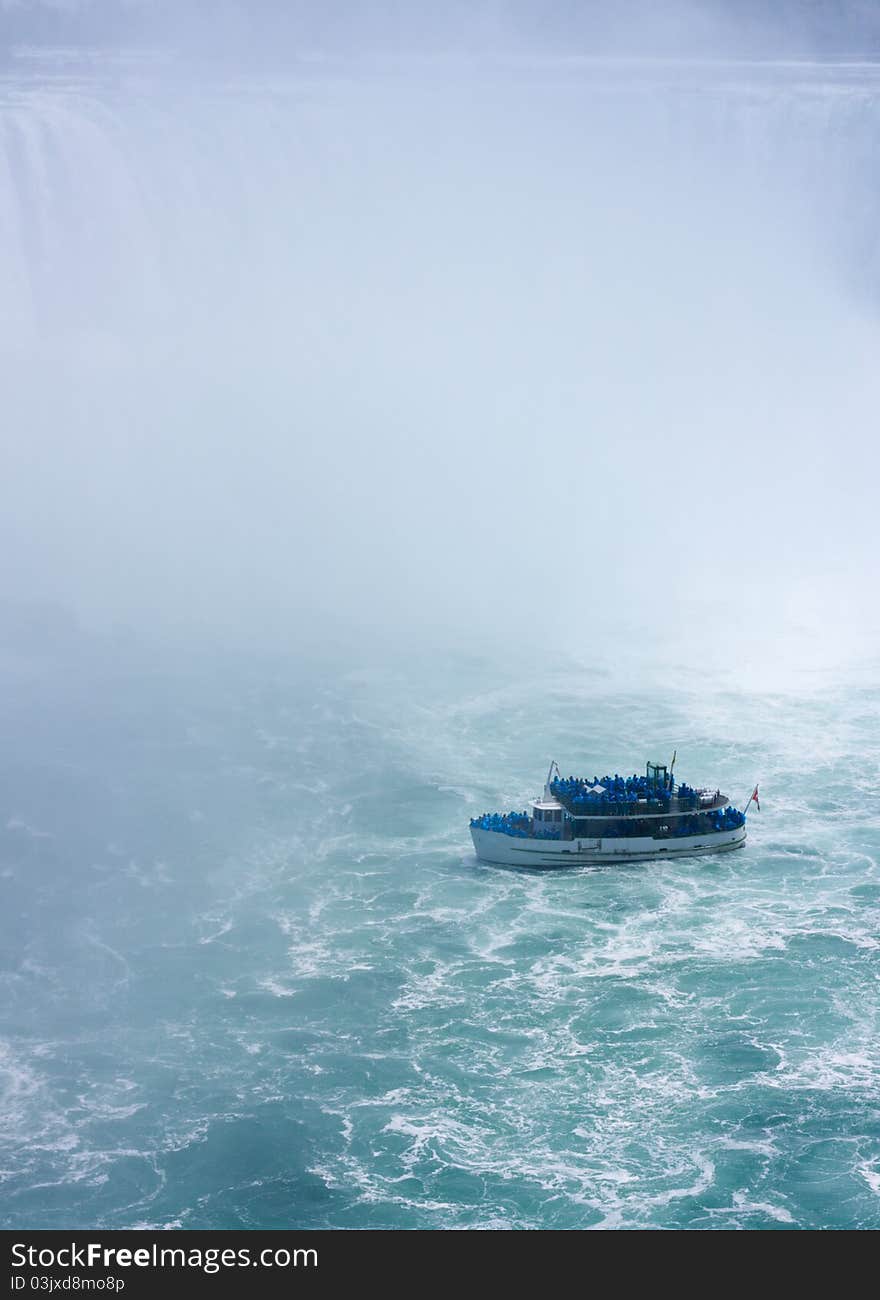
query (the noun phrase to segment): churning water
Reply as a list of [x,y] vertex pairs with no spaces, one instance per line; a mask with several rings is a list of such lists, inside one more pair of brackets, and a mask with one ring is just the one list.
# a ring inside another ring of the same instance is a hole
[[[703,680],[642,694],[607,674],[567,665],[531,672],[460,656],[431,664],[310,671],[272,663],[126,670],[93,659],[72,674],[31,676],[4,707],[3,834],[2,1220],[11,1226],[742,1228],[880,1227],[880,833],[876,797],[880,695],[858,681],[794,694],[746,695]],[[760,776],[765,801],[742,852],[673,863],[532,874],[479,865],[472,856],[467,819],[485,808],[523,806],[555,755],[566,769],[628,769],[677,747],[683,776],[720,783],[740,802]]]

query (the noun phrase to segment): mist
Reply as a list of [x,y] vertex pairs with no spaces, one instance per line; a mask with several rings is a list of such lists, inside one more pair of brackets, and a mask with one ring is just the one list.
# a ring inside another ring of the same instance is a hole
[[[636,60],[596,12],[567,52],[559,24],[537,31],[498,10],[488,28],[388,32],[387,14],[368,40],[358,24],[284,31],[290,68],[256,66],[259,31],[248,25],[247,56],[236,68],[234,27],[217,29],[202,60],[182,19],[162,51],[163,11],[135,6],[107,37],[147,41],[151,52],[15,47],[0,106],[0,332],[3,393],[2,598],[64,607],[87,628],[194,645],[502,645],[588,656],[626,637],[648,651],[808,663],[874,653],[877,627],[869,589],[874,577],[879,263],[875,203],[866,174],[878,111],[875,73],[842,61],[795,65],[742,60],[763,30],[704,9],[701,24],[637,24]],[[79,10],[90,43],[101,33],[101,6]],[[660,61],[644,57],[652,28]]]
[[[880,19],[868,0],[617,4],[491,0],[442,4],[131,0],[0,0],[0,1168],[0,1218],[5,1229],[175,1230],[335,1229],[629,1229],[878,1228],[880,1067],[877,510],[880,319]],[[609,789],[585,812],[529,817],[551,761]]]

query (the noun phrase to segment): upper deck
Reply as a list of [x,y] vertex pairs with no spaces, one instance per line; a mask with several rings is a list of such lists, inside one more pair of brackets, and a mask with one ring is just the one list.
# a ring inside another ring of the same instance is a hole
[[[718,790],[697,790],[695,801],[692,795],[681,797],[674,793],[664,800],[640,799],[622,804],[608,803],[603,809],[595,804],[571,808],[557,801],[555,807],[563,809],[567,820],[606,821],[610,818],[630,817],[642,819],[649,818],[667,819],[671,817],[688,815],[695,812],[719,810],[729,806],[730,799]],[[534,810],[543,812],[543,817],[538,816],[537,820],[552,820],[545,815],[548,809],[546,801],[535,801],[531,804]]]
[[545,807],[562,807],[566,819],[597,821],[613,818],[668,818],[723,809],[729,805],[729,798],[718,789],[691,787],[683,782],[676,786],[666,765],[648,764],[646,775],[595,777],[591,780],[578,777],[548,777],[543,799],[534,801],[537,820],[551,820],[541,815]]

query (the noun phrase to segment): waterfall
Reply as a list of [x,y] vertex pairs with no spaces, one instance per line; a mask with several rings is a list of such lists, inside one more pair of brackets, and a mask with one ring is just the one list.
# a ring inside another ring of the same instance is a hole
[[[873,428],[878,289],[877,132],[880,96],[875,68],[837,65],[619,65],[567,60],[427,61],[378,69],[363,63],[318,61],[284,77],[182,75],[144,60],[129,68],[94,63],[11,72],[0,85],[0,362],[11,453],[0,535],[12,594],[39,592],[80,609],[246,626],[260,618],[326,622],[358,612],[387,626],[415,619],[495,627],[498,593],[538,602],[540,630],[555,639],[639,593],[640,614],[652,626],[673,614],[666,582],[645,582],[645,567],[687,555],[693,591],[717,596],[719,575],[739,572],[744,545],[774,556],[765,570],[768,609],[791,597],[808,562],[859,572],[873,520]],[[741,467],[754,465],[746,511],[738,496]],[[548,571],[548,545],[565,553]],[[833,572],[826,588],[846,591]]]
[[[346,292],[335,280],[328,242],[338,239],[342,263],[353,251],[368,260],[373,237],[384,250],[383,224],[398,229],[401,214],[378,212],[370,175],[396,160],[402,169],[389,197],[419,218],[421,197],[406,190],[404,170],[414,168],[414,184],[430,189],[430,166],[408,117],[420,118],[428,136],[441,131],[447,102],[454,118],[475,112],[489,144],[509,106],[518,131],[525,101],[525,148],[535,149],[536,117],[566,146],[569,168],[602,174],[602,137],[623,141],[636,172],[657,167],[672,187],[681,183],[683,161],[712,176],[716,168],[735,199],[738,187],[786,195],[793,221],[814,233],[819,252],[851,286],[876,292],[878,284],[877,195],[880,84],[874,67],[750,65],[618,72],[560,64],[556,85],[552,68],[540,65],[460,87],[435,71],[427,90],[334,71],[325,78],[188,86],[98,75],[8,75],[0,91],[0,332],[6,340],[81,330],[154,332],[256,312],[285,307],[323,270],[330,294]],[[450,167],[447,146],[430,137],[424,147],[440,151],[439,168]],[[459,140],[467,154],[474,141]]]

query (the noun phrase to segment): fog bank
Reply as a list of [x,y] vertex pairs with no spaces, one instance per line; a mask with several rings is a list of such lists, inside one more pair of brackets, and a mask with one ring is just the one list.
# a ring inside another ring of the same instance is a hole
[[181,65],[26,62],[6,79],[0,101],[0,206],[4,291],[0,312],[5,419],[0,590],[6,600],[58,603],[95,628],[129,627],[135,635],[226,644],[507,641],[581,651],[614,635],[712,647],[795,636],[828,654],[870,652],[877,629],[866,593],[874,577],[878,303],[876,205],[864,177],[880,103],[873,70],[606,64],[594,61],[436,60],[380,70],[344,61],[281,78],[182,74]]

